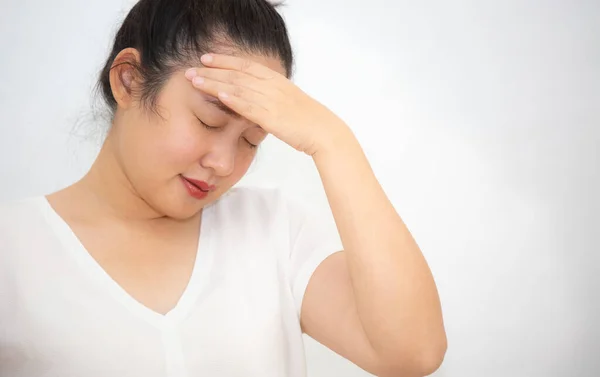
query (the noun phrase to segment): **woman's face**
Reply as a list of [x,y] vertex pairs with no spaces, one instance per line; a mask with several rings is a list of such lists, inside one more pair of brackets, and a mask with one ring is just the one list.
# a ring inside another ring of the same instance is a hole
[[[151,207],[160,214],[179,219],[189,218],[197,213],[202,207],[218,198],[242,178],[253,160],[258,146],[267,136],[266,132],[257,125],[228,111],[218,100],[193,87],[190,81],[185,78],[185,69],[174,74],[164,86],[156,102],[156,109],[160,116],[136,106],[120,110],[115,118],[115,127],[111,141],[118,160],[133,190]],[[285,70],[279,60],[261,56],[242,56],[284,74]],[[213,187],[205,194],[206,187],[196,188],[190,180],[202,181]]]

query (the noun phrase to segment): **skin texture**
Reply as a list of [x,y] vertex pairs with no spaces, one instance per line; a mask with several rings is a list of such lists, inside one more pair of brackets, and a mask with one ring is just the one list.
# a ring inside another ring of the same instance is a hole
[[322,181],[345,250],[332,256],[319,266],[309,283],[302,308],[301,323],[305,332],[331,349],[372,373],[381,376],[421,376],[431,374],[442,362],[447,347],[440,302],[435,283],[424,257],[412,236],[380,186],[357,140],[344,122],[324,106],[304,93],[286,78],[260,64],[235,57],[212,54],[201,61],[206,67],[185,73],[198,89],[220,98],[230,107],[243,116],[255,122],[289,145],[312,156]]
[[[245,174],[257,151],[248,143],[259,144],[268,135],[260,127],[244,118],[229,116],[205,100],[210,96],[195,89],[185,77],[183,70],[174,75],[165,85],[157,101],[157,114],[148,111],[138,101],[139,81],[130,65],[121,63],[139,59],[137,50],[127,49],[122,51],[115,60],[111,74],[111,85],[118,107],[112,126],[97,158],[89,171],[80,181],[47,197],[54,210],[66,221],[90,254],[123,289],[138,301],[155,311],[165,314],[175,306],[189,281],[196,254],[202,212],[202,208],[230,189]],[[190,197],[179,175],[206,181],[216,187],[204,200],[198,200]],[[283,72],[283,68],[278,60],[255,56],[254,60]],[[212,127],[218,129],[208,129],[201,121]]]
[[[49,201],[74,229],[88,250],[117,282],[146,306],[161,312],[167,312],[183,290],[189,277],[202,207],[224,193],[243,176],[255,155],[246,140],[256,143],[268,133],[312,157],[321,179],[345,249],[322,262],[311,279],[304,300],[301,315],[301,327],[310,336],[369,372],[381,376],[425,376],[436,370],[442,362],[446,349],[446,339],[439,298],[433,277],[419,248],[377,181],[358,142],[346,124],[324,106],[304,93],[283,75],[283,70],[278,60],[259,56],[231,56],[213,54],[203,57],[202,65],[175,74],[161,93],[159,102],[164,121],[147,114],[135,100],[136,77],[124,65],[111,71],[111,82],[119,107],[113,128],[98,159],[87,176],[75,185],[49,197]],[[179,174],[216,184],[217,190],[204,200],[196,201],[186,195]],[[240,117],[228,115],[203,101],[207,97],[217,98]],[[135,59],[138,52],[125,50],[117,59]],[[86,203],[86,214],[78,214],[73,203]],[[220,127],[217,131],[204,128],[195,117],[208,124]],[[145,244],[140,246],[133,234],[144,235]],[[135,272],[136,263],[145,266],[144,273]],[[151,289],[161,289],[161,296]]]

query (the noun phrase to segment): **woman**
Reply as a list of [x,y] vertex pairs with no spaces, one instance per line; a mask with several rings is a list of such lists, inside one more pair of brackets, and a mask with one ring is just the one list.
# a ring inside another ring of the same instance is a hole
[[[100,153],[87,175],[73,185],[48,196],[24,200],[4,207],[0,220],[0,376],[304,376],[303,332],[367,371],[380,376],[424,376],[437,369],[446,351],[446,339],[436,286],[420,250],[379,185],[356,139],[343,121],[291,83],[292,53],[284,21],[266,0],[140,0],[129,13],[116,36],[114,46],[98,82],[114,120]],[[317,220],[274,190],[231,188],[246,173],[258,146],[269,133],[312,158],[320,174],[339,234],[328,233]]]

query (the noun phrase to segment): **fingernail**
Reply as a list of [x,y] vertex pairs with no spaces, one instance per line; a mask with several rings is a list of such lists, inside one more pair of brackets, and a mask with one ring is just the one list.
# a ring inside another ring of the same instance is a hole
[[209,54],[206,54],[201,57],[201,61],[204,63],[211,63],[213,61],[213,57]]
[[204,82],[204,78],[200,77],[196,76],[198,77],[194,77],[192,81],[193,81],[193,84],[199,86],[203,84]]
[[185,73],[185,77],[189,79],[193,79],[197,74],[196,69],[194,68],[189,68]]

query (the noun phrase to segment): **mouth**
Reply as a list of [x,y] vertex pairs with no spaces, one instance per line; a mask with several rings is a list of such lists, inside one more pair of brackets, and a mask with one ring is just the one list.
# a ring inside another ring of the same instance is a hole
[[191,185],[199,190],[204,193],[207,193],[214,190],[215,188],[216,187],[212,186],[205,182],[188,178],[182,175],[181,176],[182,180],[183,179]]
[[201,188],[201,187],[197,185],[193,182],[189,180],[184,178],[185,180],[193,186],[200,190],[201,191],[207,193],[209,192],[209,190],[205,190]]

